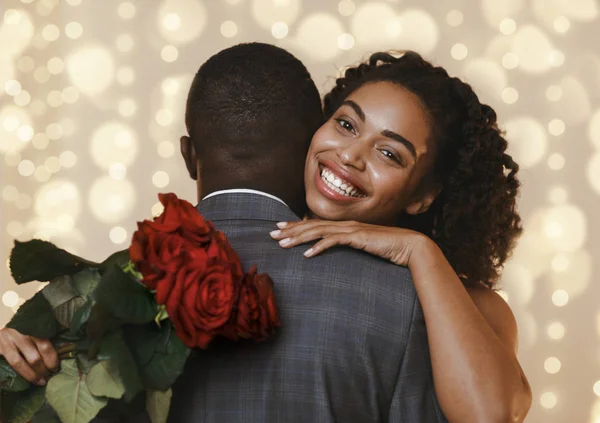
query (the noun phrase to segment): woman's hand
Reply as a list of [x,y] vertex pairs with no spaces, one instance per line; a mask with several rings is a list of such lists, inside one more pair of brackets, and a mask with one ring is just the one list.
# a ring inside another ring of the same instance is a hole
[[320,239],[315,245],[303,254],[307,257],[313,257],[336,245],[345,245],[357,249],[363,250],[402,266],[408,266],[412,253],[425,242],[432,242],[425,236],[417,232],[401,228],[380,226],[351,221],[326,221],[314,219],[298,222],[281,222],[276,225],[281,229],[270,232],[272,238],[279,241],[280,247],[289,248],[315,240]]

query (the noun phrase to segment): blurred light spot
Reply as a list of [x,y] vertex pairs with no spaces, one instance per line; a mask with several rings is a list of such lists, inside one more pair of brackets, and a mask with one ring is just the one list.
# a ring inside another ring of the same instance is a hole
[[58,157],[56,156],[50,156],[44,161],[44,165],[48,170],[49,172],[53,173],[57,173],[60,169],[60,161]]
[[283,22],[275,22],[271,28],[271,32],[274,37],[278,39],[282,39],[286,37],[288,34],[288,30],[289,32],[288,26]]
[[598,195],[600,195],[600,151],[593,155],[587,165],[587,177],[590,183],[592,188],[595,190]]
[[553,188],[549,191],[549,199],[553,204],[558,205],[566,203],[568,199],[568,193],[566,189],[562,187],[558,186]]
[[55,179],[43,185],[36,194],[35,205],[35,211],[39,216],[44,217],[56,218],[62,215],[68,215],[75,219],[79,215],[81,207],[79,196],[77,188],[72,182],[65,180],[57,180]]
[[153,174],[152,181],[155,186],[159,188],[162,188],[166,187],[169,183],[169,176],[166,172],[162,171],[158,171]]
[[77,159],[76,154],[71,151],[65,151],[60,154],[59,158],[61,166],[67,168],[71,168],[76,165]]
[[33,137],[34,135],[34,131],[32,127],[28,125],[22,125],[17,131],[17,135],[20,140],[24,142],[30,141]]
[[46,134],[50,140],[56,140],[60,139],[63,135],[63,129],[60,124],[56,123],[51,123],[53,124],[49,124],[46,128]]
[[32,144],[35,148],[39,150],[43,150],[47,148],[49,144],[49,139],[45,133],[38,133],[36,134],[35,134],[32,140]]
[[13,202],[17,199],[19,194],[17,188],[11,185],[6,185],[2,190],[2,196],[4,200],[9,202]]
[[589,93],[589,89],[583,86],[579,79],[571,75],[567,75],[562,78],[560,84],[562,92],[561,100],[552,106],[552,112],[557,115],[560,115],[567,125],[575,125],[586,122],[592,112],[592,104]]
[[32,72],[35,67],[35,63],[33,59],[31,57],[27,56],[23,56],[17,59],[17,65],[18,69],[22,72],[27,73]]
[[564,16],[560,16],[555,19],[554,24],[553,26],[555,31],[559,33],[564,33],[568,31],[570,27],[570,21]]
[[477,58],[467,62],[462,72],[464,77],[474,88],[475,92],[481,93],[493,96],[495,98],[499,98],[502,91],[506,86],[507,82],[505,71],[494,61],[487,59]]
[[591,254],[585,250],[579,250],[572,252],[558,253],[552,261],[551,265],[553,272],[550,272],[549,277],[553,289],[562,289],[568,293],[570,297],[574,297],[585,292],[589,285],[592,277],[593,266],[593,262]]
[[133,70],[129,67],[120,67],[117,71],[116,76],[117,82],[122,85],[129,85],[134,81],[135,77]]
[[0,152],[8,153],[21,151],[26,146],[25,142],[30,141],[33,136],[33,130],[31,126],[32,122],[31,117],[25,109],[12,105],[6,105],[0,109],[0,121],[3,125],[0,125]]
[[555,9],[575,20],[586,22],[591,22],[599,16],[599,12],[600,6],[597,1],[593,0],[553,0],[554,7],[548,9]]
[[175,31],[180,28],[181,24],[181,20],[180,16],[176,13],[168,13],[163,17],[162,22],[164,28],[170,31]]
[[565,328],[563,324],[559,322],[552,322],[548,327],[547,329],[548,335],[551,339],[555,340],[559,340],[563,338],[565,333]]
[[299,0],[253,0],[252,5],[252,15],[259,25],[264,29],[270,29],[275,22],[282,22],[289,25],[295,21],[299,14],[301,5]]
[[12,291],[7,291],[3,293],[2,300],[3,304],[8,307],[12,307],[16,305],[19,300],[19,296],[16,292],[11,290]]
[[43,66],[42,66],[35,68],[33,75],[35,80],[40,83],[44,83],[48,81],[49,80],[51,75],[47,68]]
[[559,359],[555,357],[550,357],[545,360],[544,364],[544,368],[548,374],[555,374],[559,372],[561,368],[561,363]]
[[559,307],[563,307],[567,304],[569,300],[569,296],[567,292],[563,290],[556,290],[552,295],[552,302],[555,306]]
[[118,50],[122,52],[128,52],[132,50],[135,44],[133,38],[128,34],[122,34],[117,37],[116,44]]
[[69,22],[65,27],[65,33],[68,38],[73,39],[77,39],[81,36],[83,32],[83,28],[81,24],[77,22]]
[[[2,81],[12,78],[10,69],[13,65],[13,61],[8,59],[12,57],[19,57],[27,47],[31,45],[34,38],[35,30],[33,22],[30,14],[23,10],[19,10],[19,21],[12,25],[4,24],[0,29],[0,44],[2,47],[2,60],[3,64],[0,68],[3,72],[6,70],[7,78],[2,78]],[[1,67],[10,67],[2,70]]]
[[151,211],[152,216],[154,217],[158,216],[162,214],[164,210],[164,207],[159,201],[152,206]]
[[556,85],[550,85],[546,90],[546,98],[550,101],[554,101],[552,102],[558,101],[560,100],[563,94],[562,88],[560,86]]
[[64,62],[58,57],[52,57],[47,63],[47,67],[50,73],[56,75],[61,73],[64,69]]
[[350,34],[346,33],[342,34],[338,37],[338,45],[340,49],[345,50],[349,50],[353,48],[355,43],[354,37]]
[[519,67],[524,71],[531,73],[542,73],[549,70],[551,65],[548,59],[550,55],[554,50],[547,35],[541,31],[538,27],[531,24],[527,24],[520,28],[513,37],[512,50],[519,58]]
[[96,165],[103,169],[110,169],[110,166],[115,163],[121,163],[128,167],[132,163],[137,155],[138,147],[134,132],[127,126],[117,122],[110,122],[102,125],[93,133],[90,148],[91,155]]
[[330,60],[336,57],[339,53],[338,38],[344,31],[342,26],[337,17],[322,13],[318,13],[309,16],[302,21],[299,25],[296,37],[294,41],[307,55],[316,60],[323,61]]
[[81,93],[91,96],[99,94],[104,91],[112,84],[114,76],[114,64],[112,55],[108,50],[102,47],[87,47],[73,54],[67,61],[67,68],[69,76],[73,84]]
[[170,45],[166,45],[161,51],[161,58],[166,62],[170,63],[175,61],[178,57],[178,49],[174,46]]
[[399,19],[390,19],[386,24],[385,30],[389,37],[395,38],[399,36],[402,32],[402,25]]
[[502,282],[503,288],[508,294],[512,298],[520,305],[525,305],[529,303],[534,293],[534,281],[533,277],[526,267],[516,263],[510,262],[506,264],[502,277]]
[[122,179],[126,178],[127,170],[126,166],[121,163],[114,163],[110,165],[109,170],[109,175],[114,179]]
[[553,50],[548,54],[547,61],[551,67],[559,67],[563,65],[564,63],[565,58],[564,53],[558,50]]
[[16,105],[23,107],[28,105],[29,104],[31,99],[31,95],[27,91],[23,90],[13,98]]
[[13,96],[18,95],[22,88],[20,82],[15,80],[9,80],[5,82],[4,89],[5,91],[8,95]]
[[600,109],[598,109],[592,116],[589,121],[588,130],[588,135],[591,141],[593,146],[600,150]]
[[[424,10],[418,9],[407,9],[397,18],[392,20],[392,26],[396,20],[401,24],[402,34],[396,32],[391,40],[386,41],[389,46],[391,41],[391,48],[396,50],[405,48],[417,51],[424,55],[431,54],[439,42],[439,32],[436,20],[428,13]],[[388,19],[386,26],[391,24]],[[394,43],[398,44],[394,48]]]
[[499,26],[500,32],[504,35],[509,35],[513,34],[516,30],[517,26],[515,21],[514,20],[509,18],[506,18],[501,21]]
[[555,394],[551,392],[544,392],[540,397],[540,403],[543,408],[547,409],[551,409],[555,407],[557,403],[557,398]]
[[29,160],[24,160],[19,163],[18,167],[18,171],[20,175],[27,177],[27,176],[31,176],[35,170],[35,165]]
[[546,236],[546,243],[557,251],[566,252],[572,252],[580,249],[584,245],[587,235],[587,220],[582,210],[578,207],[566,203],[565,205],[555,206],[547,210],[543,217],[543,229]]
[[515,88],[511,87],[506,87],[502,92],[502,99],[505,103],[509,104],[513,104],[518,100],[519,96],[518,92]]
[[122,221],[130,214],[136,201],[136,192],[132,184],[126,179],[120,180],[116,180],[109,177],[105,177],[95,181],[92,186],[89,192],[88,199],[89,206],[95,218],[102,222],[110,223]]
[[598,381],[596,381],[593,386],[593,391],[595,394],[596,395],[600,397],[600,380]]
[[481,4],[483,11],[484,18],[492,28],[498,28],[501,22],[508,17],[517,15],[519,11],[524,7],[524,0],[505,0],[501,1],[493,0],[481,0]]
[[24,228],[22,223],[17,221],[12,221],[7,224],[7,232],[11,238],[17,238],[19,237],[23,234]]
[[49,24],[44,27],[42,31],[42,35],[43,39],[50,42],[54,41],[58,39],[60,35],[60,31],[58,27],[57,26],[53,24]]
[[74,121],[68,118],[64,118],[60,120],[59,125],[61,126],[63,133],[64,136],[70,136],[74,133],[76,128],[75,125]]
[[76,88],[72,87],[67,87],[62,90],[61,97],[62,95],[62,100],[66,103],[71,104],[75,103],[79,98],[79,93]]
[[123,228],[118,226],[111,228],[109,236],[111,241],[116,244],[120,244],[124,243],[127,239],[127,231]]
[[506,134],[506,138],[510,140],[509,147],[509,152],[521,166],[524,169],[533,167],[541,161],[546,153],[547,147],[547,137],[543,126],[536,120],[530,117],[521,117],[509,120],[505,126]]
[[238,29],[236,24],[232,21],[226,21],[221,24],[220,31],[223,36],[227,38],[233,38],[237,33]]
[[462,24],[463,20],[463,13],[457,10],[452,10],[447,13],[446,17],[446,21],[450,26],[455,27],[459,26]]
[[[204,29],[208,21],[208,16],[204,2],[196,0],[188,0],[184,1],[176,0],[164,0],[160,6],[157,13],[157,26],[162,37],[169,42],[175,44],[189,43],[198,37]],[[179,17],[179,23],[175,17]],[[164,25],[166,20],[167,26]]]
[[22,160],[20,153],[12,151],[10,152],[5,153],[4,158],[5,162],[8,166],[15,167],[19,165],[19,164]]
[[179,81],[178,81],[174,78],[167,78],[162,82],[161,86],[162,92],[166,95],[174,95],[178,93],[181,87]]
[[136,13],[136,9],[135,5],[129,2],[124,2],[119,5],[118,10],[118,15],[123,19],[130,19],[134,17]]
[[565,158],[561,154],[557,153],[551,155],[548,159],[548,165],[550,169],[557,171],[563,169],[565,165]]
[[351,0],[341,0],[338,5],[338,12],[343,16],[347,17],[353,14],[356,8],[354,2]]
[[[390,5],[379,2],[367,2],[360,6],[353,16],[351,22],[351,34],[355,37],[357,42],[368,47],[382,46],[381,49],[390,48],[397,42],[396,37],[391,37],[386,28],[398,22],[398,17],[394,9]],[[377,25],[372,24],[377,21]],[[424,27],[421,31],[425,31]]]
[[175,150],[173,145],[171,142],[167,141],[163,141],[158,145],[157,150],[160,157],[167,158],[173,156]]
[[38,99],[31,102],[29,108],[31,112],[34,116],[38,116],[38,117],[46,113],[47,109],[46,103],[40,99]]
[[63,103],[63,99],[62,94],[60,91],[54,90],[48,94],[47,98],[47,102],[49,106],[54,107],[58,107],[62,105]]
[[509,69],[514,69],[518,66],[519,62],[519,58],[518,57],[515,53],[510,52],[505,54],[502,58],[502,64],[504,68]]
[[548,127],[548,131],[551,135],[558,136],[563,134],[565,130],[565,123],[560,119],[553,119],[549,122]]
[[121,101],[120,101],[118,106],[118,110],[121,115],[125,117],[128,117],[134,115],[137,110],[137,106],[134,100],[132,99],[125,99]]
[[72,6],[77,6],[81,4],[82,0],[66,0],[66,3]]
[[34,179],[35,179],[39,182],[47,182],[51,177],[51,172],[44,166],[40,166],[35,169],[34,175]]
[[459,43],[452,45],[451,52],[451,56],[456,60],[462,60],[466,58],[468,54],[468,50],[466,46],[463,44]]
[[170,125],[173,121],[173,115],[171,111],[167,109],[162,109],[157,112],[156,117],[156,122],[161,126],[166,126]]
[[9,9],[4,12],[4,23],[8,25],[15,25],[19,23],[21,19],[21,13],[18,11],[13,9]]

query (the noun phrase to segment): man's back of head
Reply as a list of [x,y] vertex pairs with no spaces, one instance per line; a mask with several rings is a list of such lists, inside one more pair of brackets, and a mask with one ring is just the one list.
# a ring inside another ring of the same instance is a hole
[[201,165],[202,194],[229,188],[253,188],[281,197],[298,213],[304,200],[303,175],[305,157],[313,134],[323,122],[320,98],[316,87],[304,65],[290,53],[273,45],[257,43],[237,45],[219,52],[202,65],[195,77],[189,92],[186,113],[186,125],[194,148]]

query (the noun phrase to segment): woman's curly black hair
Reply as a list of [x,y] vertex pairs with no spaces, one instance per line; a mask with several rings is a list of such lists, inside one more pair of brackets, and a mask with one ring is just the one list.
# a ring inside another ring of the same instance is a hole
[[368,83],[382,81],[398,84],[419,97],[430,119],[432,138],[437,154],[432,177],[443,188],[427,212],[416,216],[402,216],[401,226],[427,234],[437,243],[465,285],[471,287],[480,284],[493,288],[499,278],[502,268],[522,230],[520,217],[516,210],[516,201],[520,184],[516,177],[519,167],[506,152],[507,143],[497,125],[495,111],[489,106],[481,103],[471,87],[457,78],[451,77],[443,68],[434,66],[415,52],[406,51],[399,58],[385,52],[373,53],[367,61],[346,70],[342,77],[336,79],[336,86],[324,98],[324,115],[328,120],[347,97],[356,89]]

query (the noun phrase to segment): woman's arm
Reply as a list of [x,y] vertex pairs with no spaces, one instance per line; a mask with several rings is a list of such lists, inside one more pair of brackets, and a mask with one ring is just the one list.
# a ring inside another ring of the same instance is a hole
[[426,321],[435,388],[439,402],[449,422],[522,422],[531,405],[531,390],[517,359],[517,331],[515,319],[509,307],[500,296],[484,286],[467,291],[437,245],[433,241],[421,234],[400,228],[381,227],[355,222],[328,222],[311,220],[302,222],[277,225],[282,229],[272,233],[272,237],[280,241],[281,246],[288,248],[317,239],[322,239],[304,254],[310,257],[336,245],[345,245],[366,251],[410,268]]
[[499,295],[484,286],[467,291],[436,244],[424,236],[412,250],[408,263],[423,310],[427,327],[435,389],[441,406],[450,422],[522,422],[531,406],[531,388],[517,360],[517,329],[514,317],[509,307]]

